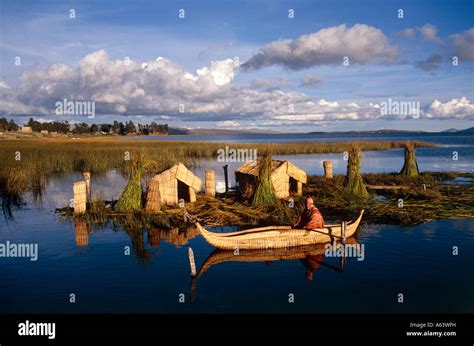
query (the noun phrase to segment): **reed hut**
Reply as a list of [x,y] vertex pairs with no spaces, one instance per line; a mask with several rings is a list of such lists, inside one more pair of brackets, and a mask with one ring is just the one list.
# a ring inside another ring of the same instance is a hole
[[[271,180],[275,194],[278,199],[286,198],[293,194],[298,195],[302,195],[302,185],[307,182],[307,177],[306,172],[296,166],[288,161],[272,160],[271,167]],[[236,179],[238,186],[238,190],[244,198],[250,198],[254,195],[257,180],[260,170],[260,160],[256,161],[249,161],[237,169],[235,173]]]
[[186,202],[196,202],[196,192],[201,191],[201,180],[196,176],[181,163],[178,163],[169,169],[153,177],[149,185],[158,185],[159,195],[161,205],[174,205],[178,204],[179,200],[182,199]]

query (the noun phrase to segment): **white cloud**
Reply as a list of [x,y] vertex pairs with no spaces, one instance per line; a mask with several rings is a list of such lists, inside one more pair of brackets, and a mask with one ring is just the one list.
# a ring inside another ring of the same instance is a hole
[[197,70],[197,75],[200,77],[205,78],[210,75],[213,79],[213,80],[216,85],[221,86],[227,84],[232,81],[235,75],[236,68],[232,59],[228,59],[221,61],[212,61],[210,68],[206,67]]
[[416,33],[416,30],[413,28],[407,28],[403,30],[394,34],[395,37],[400,38],[411,38],[415,37]]
[[439,44],[441,43],[441,39],[437,36],[438,31],[437,27],[431,24],[426,24],[419,29],[421,36],[422,40],[428,42]]
[[[244,126],[250,122],[272,122],[293,125],[298,123],[349,120],[377,119],[381,117],[380,107],[377,102],[366,104],[351,102],[347,103],[313,96],[298,92],[285,92],[278,90],[257,90],[232,83],[238,68],[231,59],[212,62],[209,66],[200,68],[194,73],[163,57],[146,62],[139,62],[131,60],[111,60],[102,49],[84,57],[76,69],[59,63],[43,70],[28,70],[21,75],[18,86],[7,88],[4,83],[0,85],[2,92],[0,98],[0,114],[35,115],[54,115],[54,105],[65,98],[71,101],[96,101],[96,115],[160,116],[166,120],[213,122],[220,126],[229,127]],[[458,100],[459,105],[453,105],[454,100],[444,104],[434,102],[431,106],[426,118],[441,117],[472,117],[472,103],[465,98]],[[71,117],[68,121],[84,121],[79,117]]]
[[445,103],[436,100],[431,103],[424,113],[424,117],[428,118],[447,119],[455,118],[458,119],[474,119],[474,104],[470,100],[465,97],[458,99],[453,99]]
[[237,121],[229,120],[225,120],[227,121],[222,121],[218,122],[215,124],[217,127],[224,128],[236,128],[241,126],[241,124]]
[[295,70],[326,64],[342,64],[343,57],[347,56],[352,63],[365,64],[375,62],[392,62],[396,56],[396,49],[390,46],[386,37],[380,29],[363,24],[356,24],[349,28],[343,25],[323,29],[315,33],[301,36],[296,39],[286,39],[272,42],[262,48],[260,52],[251,57],[242,67],[246,69],[257,69],[268,66],[279,65]]

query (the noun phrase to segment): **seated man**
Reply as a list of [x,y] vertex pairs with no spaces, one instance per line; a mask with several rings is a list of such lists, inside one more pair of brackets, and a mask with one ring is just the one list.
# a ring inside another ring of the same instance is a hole
[[324,227],[324,221],[322,215],[318,209],[314,205],[312,197],[309,194],[306,199],[306,207],[303,211],[297,222],[292,228],[311,228],[311,229]]

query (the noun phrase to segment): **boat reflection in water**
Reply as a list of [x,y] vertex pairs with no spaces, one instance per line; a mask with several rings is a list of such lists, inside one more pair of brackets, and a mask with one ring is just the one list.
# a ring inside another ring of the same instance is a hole
[[[341,266],[337,267],[323,262],[327,244],[317,244],[313,245],[296,247],[271,249],[263,250],[241,250],[237,252],[229,250],[222,250],[216,249],[208,256],[196,277],[200,277],[213,266],[225,262],[267,262],[300,260],[307,269],[312,272],[316,271],[321,265],[331,268],[337,271],[343,271],[345,267],[345,256],[341,257]],[[352,237],[346,240],[346,245],[358,246],[359,244],[356,239]]]
[[[236,251],[216,249],[207,257],[199,271],[195,277],[191,277],[191,284],[190,293],[191,301],[194,301],[196,296],[196,280],[202,277],[211,267],[221,263],[232,262],[261,262],[266,264],[277,261],[301,261],[305,278],[310,281],[313,279],[314,273],[322,267],[326,267],[335,271],[341,273],[345,270],[347,262],[344,251],[341,251],[340,264],[338,267],[324,261],[327,248],[330,243],[325,244],[316,244],[297,247],[255,250],[244,250]],[[359,243],[355,237],[350,237],[345,242],[345,246],[350,246],[360,251],[361,248]],[[342,246],[340,242],[330,244],[332,246]]]

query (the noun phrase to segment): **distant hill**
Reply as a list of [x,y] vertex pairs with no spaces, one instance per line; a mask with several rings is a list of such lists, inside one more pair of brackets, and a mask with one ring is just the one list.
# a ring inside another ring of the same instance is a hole
[[335,134],[340,133],[361,133],[370,134],[379,133],[383,134],[388,133],[427,133],[427,131],[415,130],[404,130],[384,129],[378,129],[380,130],[376,130],[356,131],[343,131],[319,132],[310,132],[307,134],[312,134],[331,133]]
[[168,131],[168,135],[189,135],[189,131],[186,129],[177,128],[173,128],[169,127]]
[[[195,129],[173,128],[169,128],[168,135],[207,135],[205,136],[214,135],[227,135],[250,134],[282,134],[285,132],[279,132],[267,130],[251,129],[243,130],[221,129]],[[407,130],[385,129],[380,129],[378,130],[356,131],[319,131],[309,132],[306,134],[329,134],[327,133],[336,134],[342,133],[351,134],[384,134],[399,133],[403,134],[416,133],[430,133],[430,131],[414,130]],[[474,133],[474,127],[462,130],[458,130],[453,128],[442,131],[440,133]],[[438,133],[435,130],[431,133]]]
[[474,127],[472,127],[462,130],[458,130],[457,133],[474,133]]
[[274,134],[279,133],[273,131],[253,129],[243,130],[218,129],[193,129],[173,128],[169,128],[168,134],[171,135],[221,135],[244,134]]

